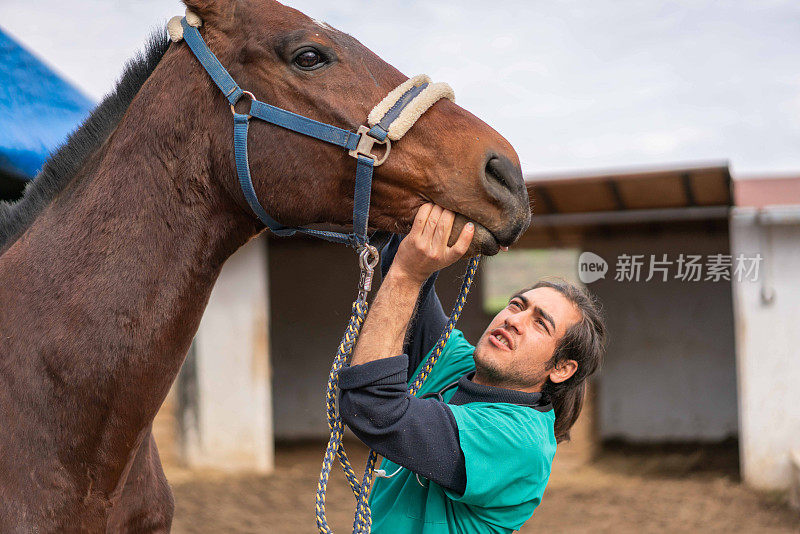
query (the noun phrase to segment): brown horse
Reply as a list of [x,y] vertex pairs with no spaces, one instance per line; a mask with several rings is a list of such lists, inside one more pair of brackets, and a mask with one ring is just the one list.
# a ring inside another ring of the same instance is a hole
[[[0,207],[0,532],[150,532],[170,529],[174,503],[151,434],[151,423],[181,365],[223,262],[241,245],[264,230],[243,199],[235,178],[230,109],[184,42],[171,45],[164,35],[157,35],[144,56],[130,64],[116,89],[49,162],[18,204]],[[371,107],[407,78],[351,37],[271,0],[185,0],[205,22],[201,34],[240,85],[264,101],[353,131],[362,123]],[[455,232],[468,220],[477,222],[473,252],[496,253],[498,246],[511,244],[530,223],[528,201],[516,154],[507,141],[480,120],[449,101],[439,101],[397,145],[387,163],[376,170],[370,221],[375,229],[407,231],[417,207],[430,200],[461,214]],[[250,126],[250,161],[257,193],[268,212],[284,224],[350,223],[355,161],[339,148],[260,122]]]

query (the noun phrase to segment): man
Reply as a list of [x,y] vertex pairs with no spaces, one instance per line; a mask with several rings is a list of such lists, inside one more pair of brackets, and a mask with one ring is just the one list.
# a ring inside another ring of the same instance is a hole
[[[596,303],[582,290],[565,283],[541,282],[512,296],[508,306],[496,315],[474,347],[455,329],[436,366],[416,398],[405,392],[448,320],[433,289],[435,273],[465,255],[475,230],[467,224],[452,247],[447,246],[455,214],[429,203],[419,209],[410,233],[404,240],[395,237],[384,252],[384,279],[371,308],[349,366],[340,372],[340,412],[344,421],[363,442],[385,457],[371,495],[373,533],[452,533],[509,532],[520,528],[541,501],[558,441],[567,439],[582,406],[586,379],[598,369],[604,352],[605,328]],[[411,320],[418,305],[416,320]]]

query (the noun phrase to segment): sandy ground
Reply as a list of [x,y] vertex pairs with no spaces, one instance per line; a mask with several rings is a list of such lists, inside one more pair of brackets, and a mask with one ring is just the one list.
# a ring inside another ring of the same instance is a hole
[[[674,533],[678,532],[727,533],[800,533],[800,514],[787,508],[779,494],[759,494],[744,487],[737,480],[735,450],[632,450],[628,448],[611,448],[590,464],[557,458],[543,503],[520,532],[597,533]],[[235,475],[212,472],[190,472],[173,469],[166,471],[175,492],[176,508],[173,533],[316,533],[313,504],[323,445],[280,446],[276,452],[276,471],[269,476]],[[351,532],[353,501],[341,472],[337,471],[332,480],[328,498],[329,522],[337,533]],[[356,465],[362,465],[367,451],[353,443],[348,448]]]

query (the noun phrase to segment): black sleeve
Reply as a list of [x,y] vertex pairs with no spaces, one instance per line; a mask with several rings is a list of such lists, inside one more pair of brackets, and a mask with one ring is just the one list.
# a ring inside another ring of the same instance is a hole
[[339,375],[339,385],[341,392],[339,408],[342,419],[358,438],[385,458],[446,488],[461,494],[466,490],[466,469],[464,456],[460,446],[457,424],[449,407],[444,403],[435,399],[421,399],[410,395],[406,389],[408,358],[405,354],[342,369]]
[[[403,352],[409,356],[409,374],[413,372],[436,343],[448,320],[435,289],[435,282],[438,276],[438,272],[432,275],[425,283],[420,292],[417,303],[417,310],[409,325]],[[382,276],[386,275],[391,265],[403,236],[394,235],[383,249],[381,255],[381,268]]]

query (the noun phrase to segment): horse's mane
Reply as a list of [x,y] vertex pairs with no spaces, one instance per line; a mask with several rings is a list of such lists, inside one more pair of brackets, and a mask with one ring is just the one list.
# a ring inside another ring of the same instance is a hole
[[9,247],[33,222],[43,210],[66,186],[76,175],[91,155],[108,139],[119,123],[136,94],[155,69],[169,47],[170,41],[165,29],[153,31],[148,40],[144,50],[129,60],[113,91],[107,95],[89,116],[47,160],[35,179],[26,188],[23,197],[15,202],[0,202],[0,252]]

